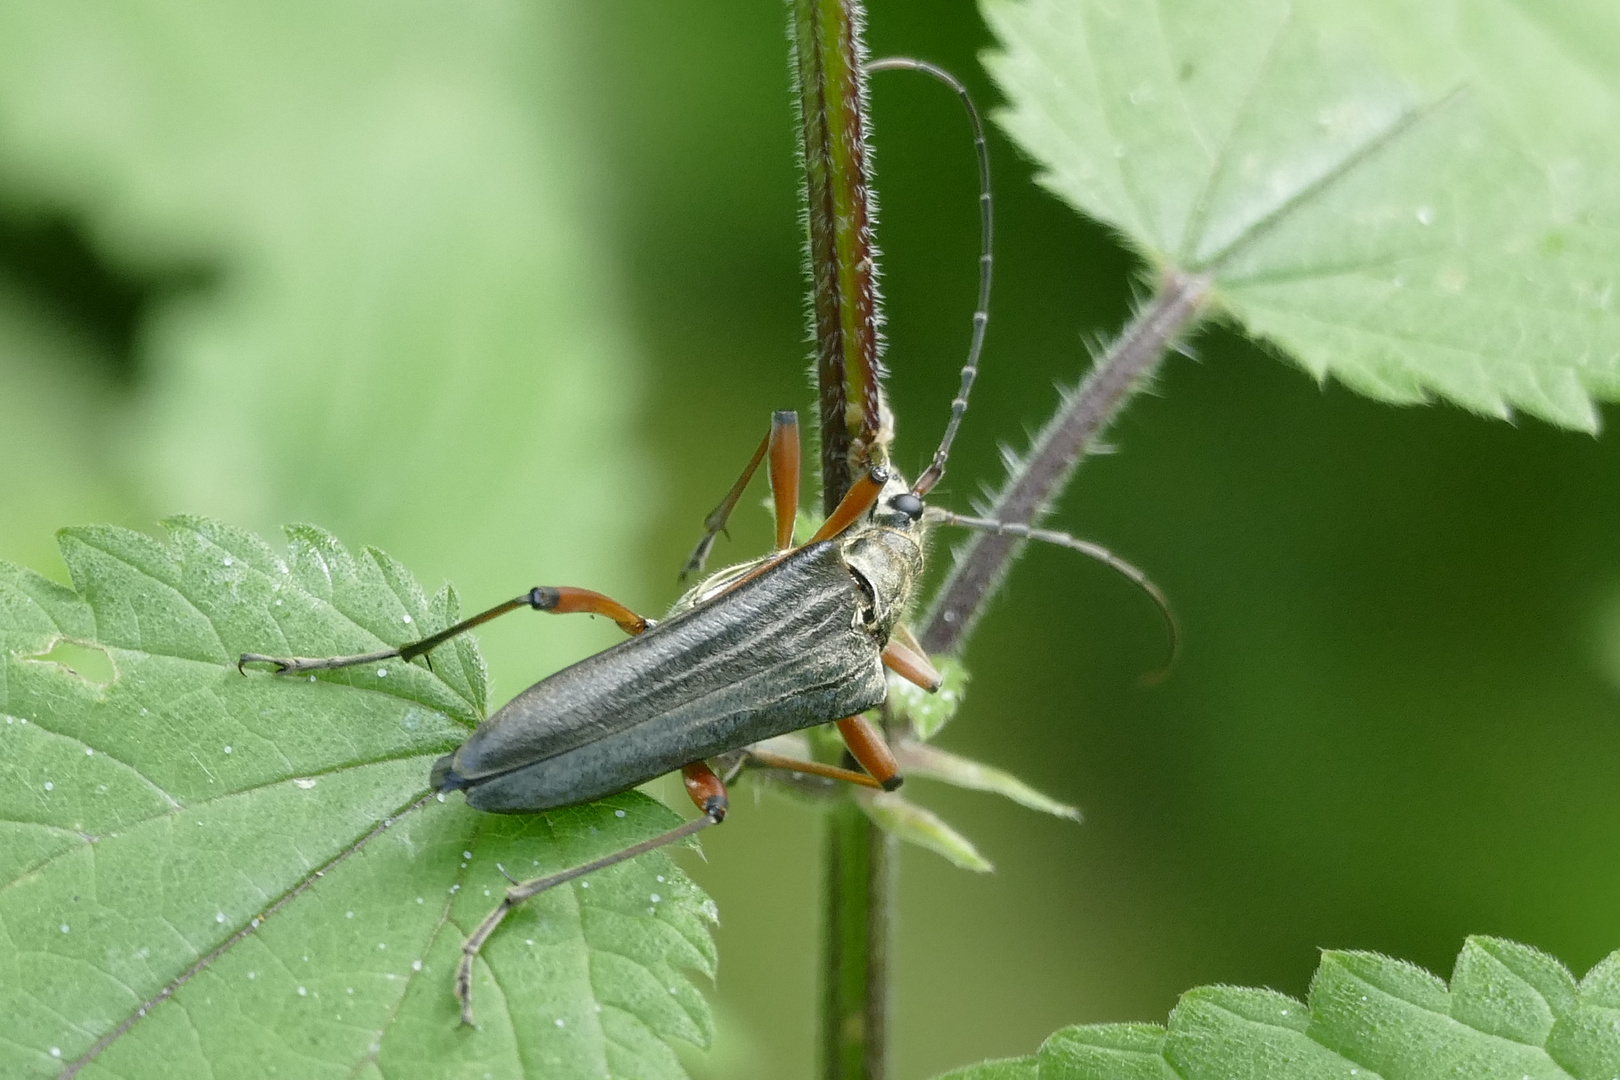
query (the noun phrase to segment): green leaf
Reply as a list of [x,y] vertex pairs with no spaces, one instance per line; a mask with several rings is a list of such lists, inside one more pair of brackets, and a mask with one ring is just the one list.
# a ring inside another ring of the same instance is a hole
[[999,794],[1029,809],[1076,821],[1081,821],[1080,811],[1047,796],[1007,771],[924,744],[905,739],[895,747],[896,756],[908,776],[926,777],[966,789]]
[[904,841],[934,852],[960,868],[987,874],[994,866],[980,854],[974,844],[933,812],[908,800],[896,793],[880,793],[858,792],[854,797],[868,816],[885,831]]
[[[1008,131],[1042,165],[1041,182],[1077,209],[1113,227],[1152,265],[1210,276],[1218,309],[1313,372],[1392,403],[1443,397],[1478,412],[1506,417],[1516,408],[1572,428],[1597,428],[1591,397],[1620,395],[1620,214],[1613,168],[1620,160],[1620,82],[1583,74],[1577,33],[1537,23],[1511,5],[1354,5],[1330,2],[1177,0],[1151,5],[1098,0],[985,0],[985,10],[1004,48],[988,62],[1011,104],[1001,118]],[[1620,35],[1620,9],[1587,5],[1585,34]],[[1554,117],[1568,100],[1575,119]]]
[[[573,4],[508,0],[449,6],[430,2],[129,0],[111,7],[70,0],[56,5],[0,4],[0,160],[5,161],[4,198],[70,215],[108,266],[140,276],[175,265],[203,268],[208,285],[156,301],[140,323],[140,393],[85,399],[50,441],[74,440],[49,471],[131,477],[139,506],[187,507],[267,530],[283,520],[316,520],[346,536],[384,544],[431,582],[451,578],[483,605],[548,579],[621,592],[659,480],[638,464],[636,355],[613,276],[613,245],[596,229],[608,219],[589,146],[600,145],[600,118],[577,105],[588,50],[577,50]],[[544,625],[508,645],[501,630],[489,635],[492,653],[517,685],[610,640],[611,628],[577,624],[565,630]],[[131,515],[80,480],[50,500],[55,517],[0,525],[0,543],[30,523],[38,531],[7,548],[28,564],[56,524]],[[36,442],[25,463],[47,456]]]
[[[249,534],[200,518],[171,519],[168,544],[109,526],[66,530],[60,540],[74,589],[0,563],[0,1016],[0,1076],[47,1075],[93,1054],[96,1070],[127,1077],[310,1075],[582,1077],[681,1077],[667,1038],[706,1043],[712,1028],[708,1007],[684,972],[713,973],[712,904],[659,852],[551,891],[520,907],[490,939],[474,977],[479,1031],[461,1030],[451,980],[464,934],[498,901],[505,884],[496,863],[527,877],[577,864],[669,827],[679,819],[638,792],[543,815],[496,817],[426,794],[432,760],[457,745],[485,712],[483,664],[470,639],[434,651],[433,666],[388,662],[291,679],[235,669],[241,651],[327,656],[402,643],[457,618],[453,592],[429,600],[401,566],[374,550],[354,556],[321,530],[297,526],[286,558]],[[53,658],[63,640],[105,652],[108,678],[95,682]]]
[[[1041,1048],[1033,1078],[1049,1080],[1353,1080],[1399,1077],[1403,1080],[1606,1080],[1620,1070],[1620,952],[1610,955],[1578,985],[1561,963],[1531,948],[1494,938],[1474,937],[1465,942],[1450,985],[1411,964],[1370,953],[1326,952],[1312,984],[1308,1006],[1275,991],[1210,986],[1185,993],[1167,1025],[1109,1024],[1067,1028],[1054,1034]],[[994,1062],[948,1074],[954,1080],[998,1080],[1002,1063]]]
[[908,723],[915,738],[925,742],[937,735],[955,714],[965,694],[969,678],[965,666],[953,656],[941,656],[933,659],[942,680],[938,691],[931,693],[892,672],[888,675],[888,704],[895,717]]
[[1038,1080],[1037,1059],[1033,1056],[1021,1058],[986,1062],[942,1075],[938,1080]]

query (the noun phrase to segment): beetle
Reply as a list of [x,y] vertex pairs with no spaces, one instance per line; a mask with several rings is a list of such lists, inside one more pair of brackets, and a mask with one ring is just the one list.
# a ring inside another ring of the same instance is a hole
[[[708,576],[679,599],[667,617],[656,622],[595,591],[567,586],[541,586],[414,643],[361,655],[319,658],[242,654],[238,666],[267,662],[281,675],[390,660],[414,661],[459,634],[517,609],[609,617],[631,637],[531,685],[482,723],[460,747],[436,761],[429,780],[437,792],[463,791],[468,805],[487,812],[527,814],[594,801],[678,769],[700,816],[676,828],[587,864],[512,885],[464,944],[454,983],[464,1024],[472,1025],[472,971],[483,944],[516,905],[556,885],[687,837],[727,817],[727,783],[706,763],[723,755],[735,761],[727,780],[746,766],[786,770],[888,791],[903,782],[894,754],[864,714],[887,699],[886,669],[932,692],[942,680],[902,621],[915,599],[924,570],[927,532],[936,524],[950,524],[1057,543],[1100,558],[1146,590],[1169,618],[1163,596],[1141,572],[1103,549],[1066,534],[953,513],[923,503],[943,474],[974,381],[988,321],[992,228],[988,157],[981,118],[961,82],[927,62],[895,57],[867,64],[867,71],[906,69],[930,74],[958,92],[973,125],[981,185],[980,283],[970,348],[946,430],[928,468],[910,485],[887,461],[893,426],[887,415],[867,468],[807,543],[793,544],[800,478],[800,443],[796,412],[777,412],[751,461],[705,523],[705,532],[682,575],[699,571],[751,479],[767,460],[775,518],[775,552]],[[777,755],[757,745],[782,734],[834,723],[859,770]]]

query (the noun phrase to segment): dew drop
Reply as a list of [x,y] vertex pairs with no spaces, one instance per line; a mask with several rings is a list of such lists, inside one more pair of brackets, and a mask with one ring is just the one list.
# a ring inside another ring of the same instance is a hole
[[666,879],[664,875],[657,875],[655,880],[661,883],[665,883]]
[[308,678],[308,682],[314,683],[316,680],[316,676],[312,674]]
[[457,884],[450,885],[449,892],[454,893],[458,891],[461,886],[458,882]]
[[352,987],[348,987],[346,990],[346,994],[353,995],[354,991]]
[[306,987],[300,985],[297,989],[297,994],[300,996],[306,996],[307,992]]
[[380,667],[377,671],[378,677],[386,677],[388,673],[386,668],[382,668]]
[[223,912],[216,912],[215,921],[218,923],[223,924],[226,918]]
[[351,910],[346,912],[346,918],[350,919],[354,918],[355,913]]
[[565,1027],[565,1019],[560,1017],[554,1021],[556,1027],[560,1029]]
[[424,898],[418,896],[415,901],[420,905],[425,903]]
[[445,802],[446,796],[442,793],[437,794],[437,801],[441,803]]
[[52,1057],[60,1058],[61,1054],[60,1048],[53,1045],[50,1049],[50,1053]]
[[223,559],[223,566],[229,567],[233,565],[233,559],[228,556]]
[[422,963],[419,959],[412,962],[412,971],[420,971],[422,968]]
[[85,748],[85,756],[93,756],[94,752],[92,748]]
[[678,988],[673,986],[669,988],[669,993],[672,995],[678,995]]
[[1416,220],[1421,224],[1425,226],[1432,224],[1434,217],[1434,212],[1432,207],[1424,206],[1417,209],[1415,213]]
[[379,951],[386,950],[386,943],[379,943],[377,947]]
[[583,881],[579,884],[581,888],[587,888],[591,885],[589,881]]
[[45,791],[52,791],[54,788],[54,783],[50,781],[46,781],[43,786]]
[[313,778],[297,778],[294,782],[297,787],[306,790],[314,788],[318,782]]
[[525,939],[527,945],[531,946],[531,947],[535,944],[534,939]]
[[233,753],[233,748],[229,745],[225,745],[223,748],[223,752],[228,755]]
[[404,624],[409,624],[413,622],[411,615],[406,614],[402,616]]
[[650,901],[655,904],[661,901],[661,896],[657,893],[651,893],[650,896]]
[[626,816],[626,812],[622,809],[614,810],[615,817],[619,818],[623,818]]

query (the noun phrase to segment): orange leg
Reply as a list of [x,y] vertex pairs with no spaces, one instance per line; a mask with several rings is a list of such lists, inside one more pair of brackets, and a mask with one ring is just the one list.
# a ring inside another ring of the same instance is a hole
[[701,571],[718,536],[725,532],[729,517],[761,463],[768,457],[776,524],[776,545],[779,550],[790,547],[798,503],[800,472],[800,445],[797,416],[794,411],[780,411],[773,414],[771,427],[740,476],[722,501],[705,519],[705,533],[680,573],[682,578]]
[[717,824],[724,820],[729,808],[729,797],[723,782],[702,760],[682,767],[683,784],[688,795],[699,810]]
[[853,483],[833,512],[806,544],[812,544],[827,540],[842,533],[872,508],[889,478],[887,471],[875,466],[864,476]]
[[745,751],[744,763],[754,766],[822,777],[832,780],[846,782],[865,787],[881,789],[883,785],[871,775],[818,762],[795,758],[755,749]]
[[879,785],[884,791],[892,791],[900,787],[903,781],[897,761],[882,737],[864,717],[857,715],[838,721],[837,727],[853,757]]
[[423,655],[456,636],[500,616],[525,607],[560,614],[583,613],[601,615],[611,619],[625,632],[633,635],[641,633],[653,624],[605,595],[590,590],[566,586],[554,587],[541,586],[511,600],[480,613],[426,638],[397,648],[356,655],[320,658],[290,657],[280,658],[254,653],[241,654],[238,667],[250,662],[261,662],[275,665],[277,674],[333,669],[398,658],[407,662]]
[[942,682],[942,677],[910,632],[902,624],[896,626],[894,634],[881,653],[881,660],[887,668],[930,693],[937,692]]
[[798,510],[801,469],[801,447],[796,413],[791,411],[774,413],[770,439],[769,466],[776,525],[775,541],[777,550],[785,550],[792,547],[794,526]]

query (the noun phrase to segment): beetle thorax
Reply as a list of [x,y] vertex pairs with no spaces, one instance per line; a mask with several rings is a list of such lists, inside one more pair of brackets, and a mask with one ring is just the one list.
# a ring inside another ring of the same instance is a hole
[[869,629],[884,642],[909,608],[922,574],[924,562],[920,528],[914,525],[899,527],[879,525],[850,531],[843,536],[841,553],[845,562],[870,601]]

